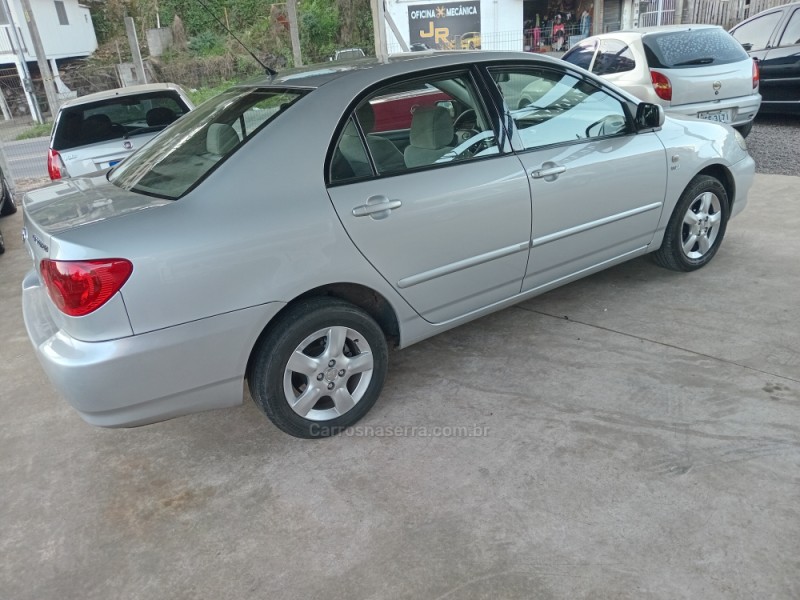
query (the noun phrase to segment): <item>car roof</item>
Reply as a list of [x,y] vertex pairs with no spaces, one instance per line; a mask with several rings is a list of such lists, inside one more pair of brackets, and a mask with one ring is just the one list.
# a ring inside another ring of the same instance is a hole
[[620,30],[589,37],[588,39],[618,39],[624,41],[630,41],[654,34],[668,32],[675,32],[706,29],[723,29],[719,26],[710,24],[679,24],[675,25],[667,25],[625,30]]
[[378,69],[383,73],[391,71],[393,75],[401,75],[415,72],[423,69],[452,66],[461,66],[470,63],[490,62],[500,60],[522,60],[552,64],[559,62],[550,57],[523,52],[466,50],[464,51],[437,51],[413,52],[391,55],[385,63],[374,57],[345,61],[327,62],[281,72],[272,76],[263,75],[239,84],[236,87],[287,87],[311,89],[317,88],[329,82],[356,72]]
[[61,108],[73,107],[79,105],[108,99],[110,98],[127,96],[159,91],[172,90],[176,90],[185,96],[185,92],[179,85],[172,83],[153,83],[149,84],[141,84],[94,93],[79,97],[62,104]]

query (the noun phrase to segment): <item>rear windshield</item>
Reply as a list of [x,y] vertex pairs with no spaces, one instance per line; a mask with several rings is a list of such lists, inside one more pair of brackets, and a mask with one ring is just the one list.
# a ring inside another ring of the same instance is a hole
[[689,68],[730,63],[746,60],[748,55],[741,45],[729,34],[721,28],[705,28],[680,31],[670,31],[648,34],[642,38],[648,63],[651,68]]
[[178,199],[200,182],[219,164],[231,155],[258,131],[298,100],[304,92],[245,88],[234,88],[206,102],[169,128],[110,172],[109,181],[123,189],[169,199]]
[[561,59],[565,61],[580,67],[586,70],[590,68],[591,63],[597,45],[597,41],[591,41],[589,42],[583,42],[569,50]]
[[64,109],[59,115],[53,137],[53,149],[62,151],[85,145],[120,139],[140,134],[159,131],[190,110],[178,93],[174,91],[159,91],[118,97]]

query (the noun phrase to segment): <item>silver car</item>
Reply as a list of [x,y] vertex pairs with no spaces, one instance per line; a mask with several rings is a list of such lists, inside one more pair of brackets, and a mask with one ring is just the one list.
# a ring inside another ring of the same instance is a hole
[[608,33],[585,39],[565,54],[562,59],[603,77],[643,100],[662,105],[668,114],[688,116],[729,124],[737,128],[744,137],[748,135],[761,103],[759,91],[759,68],[739,43],[721,27],[710,25],[674,25]]
[[51,134],[47,160],[48,172],[51,180],[89,174],[113,166],[142,146],[168,125],[192,109],[194,105],[180,86],[170,83],[155,83],[115,89],[79,97],[60,106]]
[[[191,112],[107,174],[67,180],[25,195],[25,235],[34,266],[23,281],[24,316],[29,335],[48,377],[87,422],[104,426],[133,426],[241,403],[245,378],[255,402],[280,429],[300,438],[331,435],[357,422],[375,404],[387,373],[387,344],[403,347],[613,265],[650,252],[663,267],[687,272],[705,266],[720,248],[728,220],[744,209],[755,169],[742,137],[727,125],[665,118],[662,107],[642,102],[604,81],[561,61],[519,53],[409,54],[388,62],[312,67],[237,86]],[[517,100],[525,93],[528,103],[519,109]]]

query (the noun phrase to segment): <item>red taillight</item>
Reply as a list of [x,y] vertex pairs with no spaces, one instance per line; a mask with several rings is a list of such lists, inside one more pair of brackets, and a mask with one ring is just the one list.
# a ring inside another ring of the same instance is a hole
[[59,152],[53,149],[49,149],[47,163],[48,173],[51,180],[61,179],[65,173],[64,165],[61,159]]
[[119,290],[131,275],[133,267],[130,261],[123,259],[107,259],[83,261],[60,261],[45,259],[41,261],[41,273],[49,295],[59,310],[70,316],[82,316],[90,313],[102,306]]
[[752,78],[752,85],[753,89],[758,88],[760,83],[760,71],[757,59],[753,59]]
[[650,70],[651,77],[651,81],[655,91],[659,98],[666,101],[671,101],[672,97],[672,87],[668,78],[658,71]]

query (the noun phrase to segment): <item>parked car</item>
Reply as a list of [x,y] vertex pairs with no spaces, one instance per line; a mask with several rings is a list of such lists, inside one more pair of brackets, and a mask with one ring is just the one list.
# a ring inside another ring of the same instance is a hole
[[[244,378],[257,405],[281,430],[298,437],[329,436],[357,422],[377,400],[387,374],[389,342],[402,347],[647,252],[663,267],[686,272],[708,265],[721,245],[729,219],[744,210],[755,167],[740,133],[717,123],[666,118],[661,106],[640,101],[604,80],[562,61],[521,52],[413,54],[334,69],[314,67],[239,85],[192,111],[110,172],[61,182],[24,195],[24,226],[34,266],[23,281],[23,307],[28,334],[50,379],[85,420],[101,426],[136,426],[203,410],[241,404]],[[408,128],[389,137],[374,130],[376,106],[389,98],[405,104],[404,94],[429,95],[432,87],[451,100],[415,109]]]
[[51,134],[48,155],[48,172],[51,180],[87,174],[113,166],[142,146],[168,125],[192,109],[193,105],[185,91],[178,85],[169,83],[139,85],[86,95],[70,101],[60,106]]
[[481,49],[481,36],[480,32],[470,32],[464,33],[461,37],[461,49],[468,50],[477,49]]
[[13,193],[13,183],[7,176],[7,167],[4,163],[6,162],[0,159],[0,217],[10,215],[16,213],[17,208],[14,202]]
[[[13,193],[13,184],[6,177],[7,166],[0,152],[0,217],[7,216],[16,213],[17,208],[14,202]],[[0,231],[0,255],[6,251],[2,234]]]
[[332,61],[340,61],[353,60],[363,58],[366,56],[364,51],[360,48],[351,48],[345,49],[336,50],[334,54],[330,59]]
[[731,29],[732,36],[740,42],[749,55],[758,61],[760,72],[762,103],[761,111],[768,112],[800,113],[800,2],[795,2],[764,11],[748,19]]
[[582,67],[605,78],[645,101],[660,104],[670,114],[689,116],[732,125],[744,136],[748,135],[761,103],[758,67],[736,41],[722,28],[709,25],[676,25],[627,31],[620,31],[586,38],[564,55],[563,60]]

